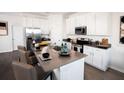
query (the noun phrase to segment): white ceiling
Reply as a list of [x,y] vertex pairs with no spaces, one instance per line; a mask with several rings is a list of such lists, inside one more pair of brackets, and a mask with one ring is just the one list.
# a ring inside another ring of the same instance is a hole
[[52,14],[60,14],[64,15],[65,18],[67,18],[71,15],[79,13],[87,13],[85,12],[0,12],[0,14],[14,15],[27,16],[36,17],[44,19],[48,19],[48,16]]
[[51,14],[61,14],[65,16],[68,16],[73,14],[77,12],[22,12],[25,14],[30,14],[40,16],[44,16],[45,17],[50,15]]
[[77,13],[75,12],[0,12],[0,14],[13,15],[23,16],[28,17],[28,16],[32,17],[36,17],[44,19],[48,19],[48,16],[52,14],[61,14],[65,16],[65,17],[69,17],[67,16]]

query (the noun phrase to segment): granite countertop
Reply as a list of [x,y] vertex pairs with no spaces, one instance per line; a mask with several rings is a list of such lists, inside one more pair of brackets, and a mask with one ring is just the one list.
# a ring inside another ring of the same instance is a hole
[[111,44],[105,45],[101,45],[89,44],[80,45],[78,44],[71,44],[74,46],[81,47],[79,46],[84,46],[84,45],[86,46],[90,46],[91,47],[103,49],[107,49],[111,48]]
[[72,50],[71,49],[71,53],[70,56],[61,56],[57,53],[59,52],[53,49],[50,49],[50,55],[52,59],[47,61],[42,61],[39,56],[40,55],[40,51],[35,52],[35,54],[40,64],[45,72],[50,71],[52,70],[60,67],[73,62],[78,60],[82,58],[84,58],[88,55],[80,53],[79,53]]
[[97,48],[103,49],[107,49],[111,48],[111,44],[106,45],[102,45],[90,44],[84,44],[80,45],[76,43],[73,43],[69,41],[67,41],[66,39],[64,40],[63,41],[72,43],[72,44],[72,45],[76,46],[80,46],[84,45]]
[[111,44],[107,45],[94,45],[86,44],[86,46],[88,46],[98,48],[103,49],[107,49],[111,48]]

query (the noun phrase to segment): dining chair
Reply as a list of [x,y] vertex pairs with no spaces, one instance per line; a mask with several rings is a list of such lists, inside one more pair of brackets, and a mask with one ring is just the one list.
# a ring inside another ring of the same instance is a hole
[[12,64],[13,70],[16,80],[44,80],[48,79],[49,76],[51,80],[52,78],[52,71],[46,72],[43,71],[42,68],[41,68],[38,66],[33,66],[29,64],[21,62],[15,61],[13,61]]
[[19,61],[22,62],[27,63],[33,65],[37,64],[38,62],[33,52],[32,54],[29,50],[28,52],[24,46],[18,46],[19,57]]

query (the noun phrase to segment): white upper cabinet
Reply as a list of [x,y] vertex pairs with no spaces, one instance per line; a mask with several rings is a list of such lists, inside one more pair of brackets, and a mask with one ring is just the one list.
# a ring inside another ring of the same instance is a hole
[[72,16],[67,19],[66,20],[66,33],[69,34],[75,34],[75,27],[86,26],[86,17],[87,16],[83,15],[79,14],[81,15]]
[[81,14],[75,17],[75,23],[76,25],[74,26],[78,27],[82,26],[86,26],[86,16],[85,15],[81,15]]
[[73,17],[69,17],[71,18],[66,19],[66,33],[69,34],[74,34],[75,32],[75,18]]
[[70,27],[71,29],[70,24],[70,19],[66,19],[66,34],[69,34],[70,32]]
[[28,17],[25,17],[25,26],[28,27],[32,27],[32,18]]
[[41,24],[40,23],[40,19],[38,18],[32,18],[32,26],[35,28],[40,28]]
[[31,27],[36,28],[40,28],[42,32],[42,34],[49,34],[50,28],[49,30],[49,25],[48,20],[40,19],[41,18],[30,17],[26,17],[24,18],[25,22],[25,27]]
[[81,14],[77,15],[79,14],[70,17],[67,19],[66,20],[66,26],[67,34],[74,34],[75,30],[75,27],[83,26],[87,26],[87,35],[107,35],[107,36],[111,35],[111,14],[109,13],[105,13],[106,12],[102,13],[91,13]]
[[50,32],[50,28],[49,24],[47,20],[41,20],[41,26],[40,26],[43,33],[44,34],[49,34]]
[[76,21],[74,17],[73,17],[69,20],[71,20],[71,25],[70,23],[71,29],[70,30],[70,34],[74,34],[75,32],[75,21]]
[[95,35],[96,34],[95,31],[95,14],[93,13],[88,13],[86,16],[86,21],[87,31],[87,35]]
[[111,30],[109,29],[110,27],[110,20],[111,22],[110,14],[108,13],[96,13],[96,35],[110,35]]
[[40,29],[40,22],[38,18],[26,17],[25,18],[25,26],[27,27],[31,27],[38,28],[39,27]]

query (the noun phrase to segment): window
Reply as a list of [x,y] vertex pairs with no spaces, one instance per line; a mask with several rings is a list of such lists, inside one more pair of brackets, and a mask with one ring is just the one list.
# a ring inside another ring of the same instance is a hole
[[0,35],[4,35],[3,36],[8,34],[8,26],[7,22],[0,22]]

